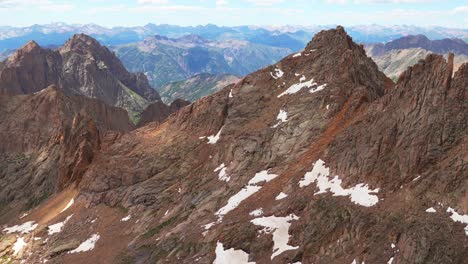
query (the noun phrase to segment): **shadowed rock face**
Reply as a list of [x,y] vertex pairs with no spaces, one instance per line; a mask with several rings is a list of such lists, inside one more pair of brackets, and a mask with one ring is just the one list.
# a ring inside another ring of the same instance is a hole
[[3,93],[18,94],[27,94],[39,91],[52,84],[71,92],[102,100],[109,105],[123,107],[129,112],[131,117],[137,116],[152,101],[161,100],[156,91],[151,88],[145,75],[129,73],[111,51],[101,45],[94,39],[83,34],[77,34],[56,51],[41,48],[35,42],[31,41],[21,48],[0,66],[0,89]]
[[0,95],[0,136],[2,143],[0,147],[0,200],[2,204],[17,202],[15,211],[35,206],[48,196],[72,184],[80,181],[83,174],[102,145],[102,138],[108,135],[115,138],[119,133],[130,131],[133,127],[125,111],[120,108],[108,106],[100,101],[69,93],[53,85],[37,93],[28,95]]
[[[124,231],[131,237],[125,244],[125,259],[140,263],[213,263],[223,253],[235,252],[255,263],[360,263],[433,263],[463,263],[467,256],[468,240],[464,230],[466,225],[452,220],[449,207],[462,215],[467,213],[466,192],[468,181],[464,166],[466,162],[466,110],[468,65],[464,64],[452,78],[453,56],[447,62],[440,56],[432,55],[403,73],[395,86],[365,54],[364,49],[352,41],[341,26],[317,34],[304,50],[246,77],[238,83],[180,109],[162,123],[154,122],[115,138],[94,157],[81,178],[77,202],[90,214],[95,210],[103,215],[105,206],[127,208],[133,220],[125,223],[114,223],[99,229],[102,241],[91,254],[109,262],[120,260],[122,255],[103,253],[118,251],[112,240]],[[62,253],[53,258],[56,262],[79,263],[81,257]],[[38,259],[51,245],[38,245],[28,260]],[[88,235],[97,232],[94,226],[82,228],[74,233]],[[69,230],[81,225],[70,220]],[[126,229],[110,231],[120,224]],[[436,213],[426,212],[432,206]]]
[[138,124],[138,128],[139,127],[143,126],[151,122],[161,123],[169,117],[173,113],[177,111],[181,108],[186,106],[190,104],[190,102],[182,99],[175,99],[169,106],[160,101],[150,104],[142,113],[141,118]]

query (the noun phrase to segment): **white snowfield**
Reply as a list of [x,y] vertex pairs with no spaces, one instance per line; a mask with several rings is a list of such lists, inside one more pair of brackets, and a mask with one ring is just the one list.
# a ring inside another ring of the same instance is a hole
[[61,222],[48,226],[48,234],[51,235],[61,232],[64,226],[70,219],[73,215],[73,214],[69,216],[62,222]]
[[218,134],[210,136],[207,137],[208,141],[208,144],[216,144],[220,138],[221,134],[222,131],[224,126],[216,133]]
[[284,74],[284,73],[281,69],[277,68],[275,68],[274,72],[270,72],[270,74],[274,79],[278,79],[282,77]]
[[24,240],[24,238],[22,237],[18,237],[16,241],[13,246],[13,255],[17,255],[27,244]]
[[352,202],[359,205],[363,206],[368,207],[372,206],[378,203],[378,196],[371,194],[376,193],[380,190],[378,188],[373,190],[369,189],[369,185],[361,183],[351,188],[346,189],[341,186],[342,181],[336,175],[333,179],[329,179],[329,169],[321,159],[318,159],[314,164],[312,171],[306,173],[303,179],[300,180],[299,185],[300,187],[304,187],[309,185],[315,181],[319,191],[314,194],[316,195],[321,194],[330,191],[335,196],[349,196]]
[[131,218],[131,214],[128,215],[120,220],[121,222],[125,222],[130,220]]
[[217,167],[214,171],[214,172],[218,172],[219,171],[218,175],[218,179],[224,181],[229,182],[230,178],[231,177],[227,175],[226,170],[228,168],[226,168],[224,163],[223,163]]
[[300,219],[296,215],[292,214],[285,217],[279,217],[273,216],[257,218],[250,221],[256,225],[265,227],[264,232],[268,234],[272,232],[274,245],[273,248],[273,253],[270,258],[272,259],[284,252],[288,250],[293,250],[299,248],[296,246],[291,246],[287,244],[290,238],[288,231],[291,224],[291,221]]
[[214,264],[255,264],[255,262],[249,262],[248,259],[249,255],[245,252],[241,250],[236,250],[232,248],[230,249],[224,250],[223,244],[218,241],[215,253],[216,253],[216,257],[213,263]]
[[3,231],[9,234],[14,233],[20,233],[25,234],[29,233],[35,229],[37,228],[38,224],[33,221],[28,221],[30,222],[26,222],[20,225],[16,225],[11,227],[4,228]]
[[218,221],[221,221],[224,215],[235,209],[240,203],[252,195],[260,190],[263,186],[257,186],[258,183],[264,182],[268,182],[272,180],[279,175],[273,174],[269,174],[267,169],[263,171],[256,173],[254,177],[249,181],[248,185],[243,188],[236,194],[230,197],[226,205],[218,210],[218,211],[214,214],[218,216]]
[[93,250],[97,241],[99,240],[100,236],[99,234],[93,234],[92,236],[83,242],[75,249],[69,252],[70,254],[75,253],[84,252],[88,251]]

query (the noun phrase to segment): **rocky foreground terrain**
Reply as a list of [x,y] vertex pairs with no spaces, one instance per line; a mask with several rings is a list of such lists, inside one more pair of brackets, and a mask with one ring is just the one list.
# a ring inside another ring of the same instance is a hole
[[404,71],[395,85],[366,54],[363,47],[354,43],[342,27],[317,33],[302,51],[247,76],[239,82],[180,109],[161,122],[151,122],[133,131],[123,111],[89,98],[67,94],[53,87],[28,95],[3,95],[0,107],[0,133],[2,144],[0,150],[0,221],[2,225],[0,241],[0,260],[7,263],[225,263],[465,263],[468,258],[468,217],[467,130],[468,64],[464,64],[453,74],[454,56],[431,55]]

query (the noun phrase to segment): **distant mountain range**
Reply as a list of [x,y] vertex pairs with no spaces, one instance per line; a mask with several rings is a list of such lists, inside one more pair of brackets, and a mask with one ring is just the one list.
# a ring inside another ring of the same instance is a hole
[[[93,24],[80,25],[61,23],[35,25],[28,27],[18,27],[4,26],[0,27],[0,52],[9,49],[17,49],[26,42],[33,39],[42,46],[53,45],[61,45],[74,34],[83,33],[92,36],[104,45],[119,45],[142,41],[149,36],[156,35],[161,35],[173,38],[177,38],[185,35],[194,34],[211,41],[228,39],[245,40],[253,43],[277,47],[288,48],[294,51],[301,50],[314,34],[322,30],[332,28],[336,25],[265,27],[248,26],[226,27],[209,24],[202,26],[181,26],[161,24],[162,25],[149,24],[137,27],[118,27],[108,28]],[[354,41],[366,43],[387,42],[404,36],[422,34],[431,39],[458,38],[468,41],[468,29],[459,29],[440,27],[421,27],[404,25],[398,26],[365,25],[346,27]]]
[[289,49],[269,46],[238,40],[212,41],[207,40],[197,35],[187,35],[176,39],[160,36],[155,36],[149,37],[141,42],[113,47],[112,48],[124,64],[126,68],[133,72],[144,72],[148,77],[151,84],[159,90],[159,87],[173,81],[181,81],[201,73],[220,74],[228,74],[240,76],[244,76],[265,66],[276,62],[293,51]]
[[432,40],[423,35],[412,35],[410,36],[406,36],[384,44],[379,43],[375,44],[366,45],[367,54],[372,57],[382,71],[388,76],[394,80],[396,80],[401,73],[411,66],[417,63],[431,53],[441,54],[447,57],[450,52],[455,53],[454,66],[454,72],[465,62],[468,62],[468,44],[463,40],[454,38],[450,39]]

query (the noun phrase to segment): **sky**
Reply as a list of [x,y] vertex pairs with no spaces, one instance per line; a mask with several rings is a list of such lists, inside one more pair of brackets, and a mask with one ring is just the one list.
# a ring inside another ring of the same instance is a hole
[[35,24],[46,24],[56,22],[63,22],[71,24],[83,24],[92,23],[108,27],[117,26],[141,26],[148,23],[161,24],[188,25],[197,25],[214,24],[222,26],[251,25],[263,26],[270,25],[278,26],[285,25],[323,25],[340,24],[345,26],[377,24],[386,26],[395,25],[440,26],[462,28],[468,28],[468,0],[114,0],[81,0],[77,1],[67,0],[0,0],[0,25],[21,26],[29,26]]

